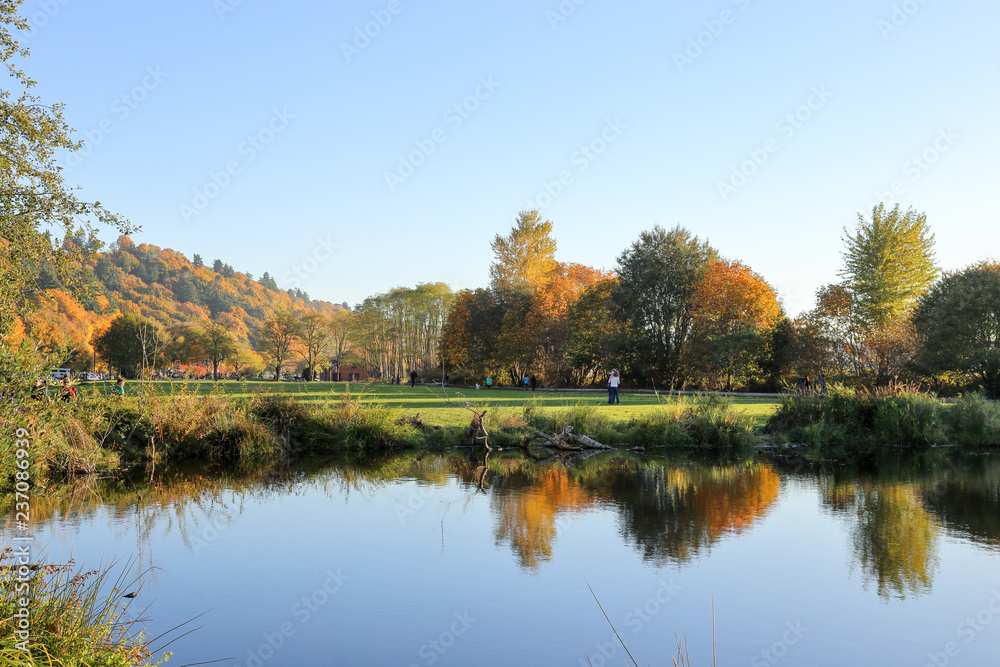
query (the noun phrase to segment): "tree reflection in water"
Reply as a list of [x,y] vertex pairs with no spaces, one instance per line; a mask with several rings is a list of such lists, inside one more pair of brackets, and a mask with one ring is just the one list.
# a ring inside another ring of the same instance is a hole
[[640,551],[645,559],[659,563],[687,561],[728,533],[739,533],[759,520],[778,497],[779,477],[769,465],[705,466],[686,464],[680,467],[659,461],[640,460],[613,453],[598,456],[571,467],[555,464],[536,466],[534,471],[508,462],[506,474],[494,482],[491,502],[497,516],[496,543],[508,542],[524,568],[535,569],[551,557],[559,513],[583,512],[601,502],[617,510],[621,534]]
[[768,464],[752,464],[737,466],[695,466],[675,467],[661,465],[614,475],[608,487],[608,496],[618,509],[621,533],[625,539],[635,544],[645,559],[661,564],[671,561],[686,562],[708,549],[725,534],[742,532],[761,519],[777,500],[779,488],[779,477]]
[[921,503],[919,489],[916,485],[899,483],[857,485],[857,522],[852,531],[852,539],[855,556],[867,582],[875,581],[879,595],[884,598],[894,595],[904,599],[908,593],[918,594],[930,591],[937,562],[937,540],[939,524]]

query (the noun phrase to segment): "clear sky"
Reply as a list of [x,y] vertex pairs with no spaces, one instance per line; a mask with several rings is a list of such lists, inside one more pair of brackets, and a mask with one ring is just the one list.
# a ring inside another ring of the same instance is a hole
[[986,0],[637,2],[626,0],[499,0],[484,2],[389,0],[342,2],[26,0],[21,9],[35,27],[23,40],[33,51],[25,67],[44,99],[66,103],[66,117],[89,145],[66,164],[69,182],[143,227],[134,240],[222,260],[257,277],[267,270],[282,287],[302,287],[311,297],[352,304],[398,285],[444,280],[456,289],[486,285],[493,235],[507,232],[520,210],[537,206],[554,224],[559,259],[612,269],[619,253],[651,226],[681,224],[763,275],[777,289],[791,315],[811,307],[816,287],[838,280],[843,230],[880,200],[924,211],[936,236],[939,264],[948,270],[1000,255],[999,197],[1000,3]]

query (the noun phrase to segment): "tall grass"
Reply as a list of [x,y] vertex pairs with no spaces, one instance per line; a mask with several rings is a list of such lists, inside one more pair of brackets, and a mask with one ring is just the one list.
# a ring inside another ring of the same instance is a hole
[[[160,665],[168,659],[169,653],[154,662],[143,631],[126,617],[131,600],[124,598],[142,580],[142,574],[135,575],[131,562],[84,572],[74,571],[73,561],[66,564],[43,564],[31,567],[26,587],[20,587],[12,549],[8,547],[0,554],[0,664],[16,667],[41,665],[64,666],[89,665],[93,667],[131,667],[137,665]],[[28,633],[27,652],[17,646],[26,636],[19,634],[19,614],[23,600],[27,602],[29,628],[20,631]]]
[[575,433],[584,434],[606,445],[636,445],[673,448],[698,447],[726,450],[735,450],[753,445],[757,440],[753,419],[738,411],[731,402],[717,397],[694,399],[681,398],[664,402],[655,409],[623,424],[611,420],[598,406],[580,405],[568,407],[561,411],[544,415],[525,409],[525,419],[533,428],[556,432],[566,425],[572,425]]
[[781,438],[808,444],[831,445],[877,445],[884,444],[916,448],[937,445],[991,446],[1000,445],[1000,405],[977,394],[963,396],[951,405],[933,396],[907,387],[891,387],[873,392],[834,387],[826,397],[812,394],[782,396],[779,408],[768,421],[765,429]]

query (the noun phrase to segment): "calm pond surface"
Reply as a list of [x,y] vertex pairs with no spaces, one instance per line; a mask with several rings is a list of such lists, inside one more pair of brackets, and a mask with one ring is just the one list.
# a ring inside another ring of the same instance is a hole
[[203,613],[186,628],[205,626],[171,644],[171,667],[221,659],[221,665],[588,665],[623,664],[628,658],[588,587],[588,582],[639,665],[668,665],[676,651],[675,634],[686,638],[693,665],[711,665],[714,612],[718,665],[993,665],[1000,662],[1000,457],[932,454],[871,460],[861,465],[755,460],[727,462],[613,452],[571,461],[525,459],[519,452],[480,453],[457,451],[318,461],[236,477],[177,471],[156,478],[155,489],[140,482],[144,471],[133,472],[134,483],[79,481],[57,500],[34,500],[36,541],[51,559],[73,558],[89,566],[114,557],[132,558],[152,570],[133,605],[134,613],[150,604],[148,630],[153,637]]

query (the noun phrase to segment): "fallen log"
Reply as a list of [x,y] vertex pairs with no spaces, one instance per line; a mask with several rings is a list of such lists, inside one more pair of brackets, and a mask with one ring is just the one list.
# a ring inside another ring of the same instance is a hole
[[[521,448],[527,448],[533,440],[542,439],[550,446],[562,450],[580,452],[586,449],[599,450],[606,450],[614,448],[598,442],[590,437],[572,434],[573,425],[566,425],[559,434],[550,435],[540,431],[536,430],[525,436],[521,444]],[[570,444],[571,441],[577,444]]]

